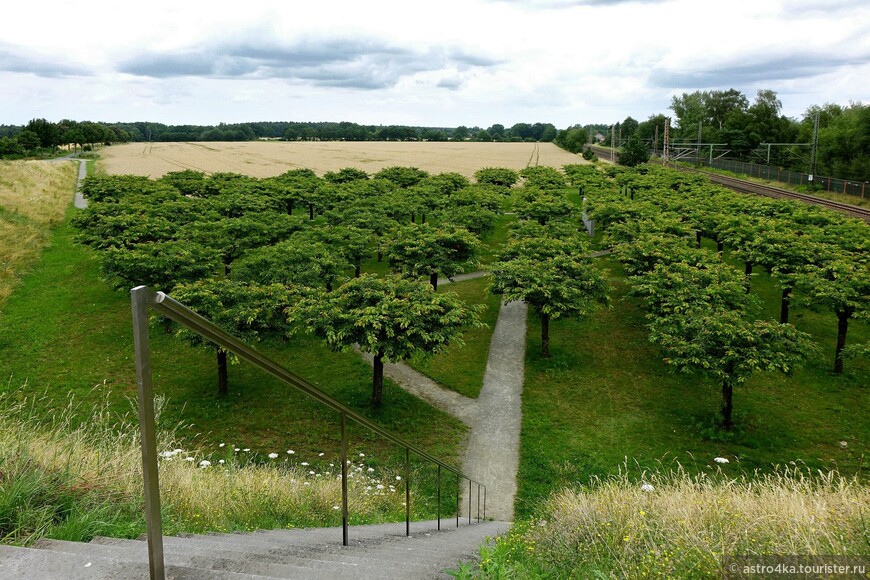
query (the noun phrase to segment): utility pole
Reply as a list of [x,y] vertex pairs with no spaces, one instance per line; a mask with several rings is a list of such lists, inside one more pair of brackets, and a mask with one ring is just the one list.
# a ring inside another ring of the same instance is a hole
[[809,176],[808,181],[812,191],[814,183],[813,181],[816,169],[819,125],[820,119],[820,113],[816,112],[814,123],[813,134],[811,146],[811,152]]
[[662,156],[663,164],[667,166],[669,154],[669,137],[670,117],[665,117],[664,129],[663,140],[663,152]]
[[616,134],[615,129],[615,125],[612,125],[611,130],[611,156],[610,160],[613,164],[615,161],[614,157],[616,144],[615,143],[615,136]]
[[659,130],[658,126],[655,126],[653,145],[653,157],[657,156],[658,151],[657,149]]

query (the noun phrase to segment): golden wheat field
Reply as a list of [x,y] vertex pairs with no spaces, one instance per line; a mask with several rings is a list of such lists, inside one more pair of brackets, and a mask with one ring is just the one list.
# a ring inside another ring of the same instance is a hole
[[189,169],[207,172],[235,172],[257,177],[275,176],[291,169],[309,168],[319,175],[347,167],[352,167],[373,173],[390,166],[413,166],[431,173],[457,172],[471,178],[478,169],[485,167],[504,167],[519,170],[529,165],[545,165],[559,168],[566,164],[583,162],[581,157],[567,152],[550,143],[358,142],[298,142],[259,141],[255,142],[230,142],[134,143],[112,146],[101,150],[102,166],[108,174],[134,174],[158,177],[170,172]]

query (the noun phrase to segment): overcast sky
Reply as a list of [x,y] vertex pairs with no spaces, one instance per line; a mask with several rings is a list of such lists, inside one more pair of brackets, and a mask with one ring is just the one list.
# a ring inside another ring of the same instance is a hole
[[612,123],[630,115],[639,120],[667,111],[673,95],[700,90],[737,88],[752,100],[759,88],[777,91],[787,115],[799,118],[810,104],[870,102],[870,0],[441,0],[428,2],[368,0],[254,0],[238,1],[15,0],[4,5],[0,30],[0,124],[25,124],[30,118],[208,124],[254,121],[351,121],[363,124],[400,124],[445,127],[544,122],[564,128],[573,124]]

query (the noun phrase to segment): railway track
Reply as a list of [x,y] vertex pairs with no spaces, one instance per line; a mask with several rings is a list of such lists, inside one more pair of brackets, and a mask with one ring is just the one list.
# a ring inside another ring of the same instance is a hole
[[[672,167],[682,171],[698,173],[704,175],[713,182],[724,186],[741,193],[747,193],[780,199],[791,199],[810,204],[819,205],[844,213],[852,217],[856,217],[870,223],[870,210],[852,205],[765,185],[692,168],[677,166]],[[589,146],[600,159],[609,160],[610,149],[593,146]]]
[[870,224],[870,210],[856,206],[831,200],[821,198],[748,181],[692,168],[677,167],[678,170],[703,174],[711,181],[729,188],[737,192],[754,194],[777,199],[790,199],[810,204],[819,205],[855,217],[862,219]]

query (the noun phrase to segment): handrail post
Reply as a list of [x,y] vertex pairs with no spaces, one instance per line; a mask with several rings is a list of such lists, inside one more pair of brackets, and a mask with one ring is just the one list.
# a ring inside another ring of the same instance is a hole
[[481,488],[480,483],[478,483],[477,488],[477,521],[479,524],[480,520],[480,494]]
[[461,479],[462,479],[461,475],[457,474],[456,499],[456,527],[459,528],[460,508],[460,494],[459,490],[461,483]]
[[468,510],[468,524],[471,525],[472,511],[472,480],[469,479],[469,483],[468,502],[469,505]]
[[486,517],[486,495],[487,489],[485,485],[484,488],[484,494],[483,513],[483,518],[485,521]]
[[440,532],[441,528],[441,467],[440,462],[437,466],[437,482],[436,486],[437,492],[437,528]]
[[410,449],[406,446],[405,478],[405,494],[406,500],[405,504],[406,510],[406,537],[410,536],[410,491],[409,487],[410,471]]
[[346,427],[346,413],[342,412],[341,417],[341,481],[342,503],[342,528],[343,546],[349,546],[348,527],[348,496],[347,473],[347,453],[348,443]]
[[148,323],[148,287],[139,286],[131,290],[135,360],[136,366],[141,451],[142,456],[145,514],[146,518],[149,570],[151,580],[165,580],[165,573],[157,457],[155,416],[153,395]]

